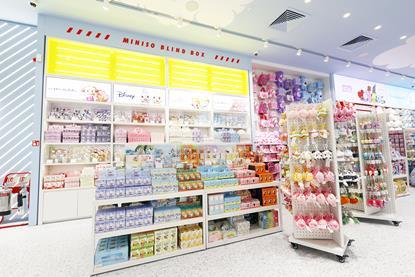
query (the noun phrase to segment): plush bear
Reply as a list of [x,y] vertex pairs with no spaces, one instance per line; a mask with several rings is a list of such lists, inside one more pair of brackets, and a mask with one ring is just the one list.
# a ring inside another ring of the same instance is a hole
[[300,85],[295,84],[293,88],[293,100],[296,101],[300,101],[302,99],[303,93],[301,90]]
[[261,73],[258,78],[257,84],[260,86],[264,86],[268,84],[267,83],[269,82],[269,74],[267,74]]
[[284,75],[285,74],[281,71],[277,71],[275,74],[275,82],[278,88],[279,88],[283,87]]

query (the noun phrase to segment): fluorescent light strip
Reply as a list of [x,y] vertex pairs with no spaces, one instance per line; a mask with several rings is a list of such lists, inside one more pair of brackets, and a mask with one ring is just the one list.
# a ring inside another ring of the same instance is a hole
[[[31,129],[33,124],[31,125],[27,125],[18,132],[12,137],[7,137],[7,141],[2,143],[2,147],[1,145],[0,149],[1,150],[6,147],[7,149],[9,143],[14,143],[17,138],[23,133],[27,130]],[[28,116],[30,119],[33,115],[34,117],[34,113],[29,114],[31,115],[24,115],[27,117]]]
[[224,83],[228,82],[230,83],[234,83],[243,84],[244,82],[245,81],[238,79],[234,79],[222,78],[215,76],[213,76],[211,77],[212,81],[216,81],[218,82],[223,81]]
[[175,71],[181,71],[178,69],[183,69],[193,71],[198,71],[208,73],[208,69],[200,68],[195,67],[195,68],[184,65],[179,65],[176,63],[172,64],[170,64],[171,69]]
[[105,54],[97,52],[96,53],[96,49],[94,49],[90,51],[77,49],[75,48],[69,48],[60,46],[56,46],[56,49],[61,51],[65,51],[81,53],[83,54],[90,55],[94,56],[94,55],[107,58],[109,58],[112,56],[109,54]]
[[161,61],[159,62],[143,59],[127,57],[116,54],[116,59],[127,61],[130,61],[138,63],[142,63],[151,64],[156,66],[159,67],[162,63]]
[[137,65],[128,64],[122,63],[117,62],[115,65],[117,67],[121,66],[124,67],[132,68],[141,69],[148,71],[152,71],[159,72],[160,74],[161,70],[160,67],[156,68],[148,67]]
[[[32,154],[30,150],[29,150],[32,146],[30,145],[25,146],[27,147],[22,147],[19,151],[5,162],[0,165],[0,169],[4,168],[6,165],[12,162],[13,162],[14,165],[13,166],[20,163],[21,162],[25,160]],[[14,159],[22,154],[23,153],[27,153],[24,157],[17,162],[14,162]]]
[[96,74],[84,72],[75,71],[62,69],[56,69],[55,72],[58,73],[62,73],[68,75],[68,74],[74,76],[85,75],[93,77],[96,77],[98,79],[108,79],[108,76],[106,75]]
[[110,65],[111,62],[109,61],[96,59],[80,57],[78,56],[70,56],[62,54],[56,54],[56,58],[57,57],[61,59],[76,60],[82,61],[86,61],[90,62],[103,64]]
[[4,159],[2,158],[7,157],[8,154],[14,152],[14,151],[17,147],[18,150],[21,146],[20,146],[24,140],[29,139],[32,135],[32,133],[30,133],[25,136],[25,137],[14,140],[10,139],[9,141],[14,143],[11,145],[9,145],[8,149],[5,153],[4,151],[0,157],[0,159]]
[[138,83],[138,82],[142,84],[154,85],[155,83],[155,82],[145,79],[139,79],[131,78],[123,76],[121,77],[117,77],[116,80],[119,81],[123,81],[127,82]]
[[[29,101],[34,98],[34,94],[32,95],[23,101],[21,102],[16,106],[12,109],[10,110],[6,113],[2,114],[2,117],[1,115],[0,119],[4,120],[7,116],[11,115],[14,111],[19,110],[19,108],[23,105],[28,102],[30,103]],[[17,115],[19,115],[24,112],[21,112]],[[33,105],[31,105],[33,108],[34,103]],[[26,112],[26,109],[25,110]]]
[[126,74],[129,75],[146,76],[152,77],[161,80],[160,74],[149,73],[143,72],[130,71],[128,70],[116,69],[116,73]]
[[[27,118],[25,115],[20,121],[16,119],[18,119],[20,115],[24,115],[24,113],[29,111],[29,110],[33,108],[34,105],[30,105],[30,106],[26,108],[23,112],[19,113],[19,115],[14,118],[14,120],[7,121],[5,124],[0,127],[0,130],[7,130],[7,132],[4,132],[0,138],[0,140],[4,139],[10,133],[14,132],[14,130],[22,124],[27,122],[28,120],[28,125],[32,125],[34,123],[30,123],[31,118]],[[8,126],[11,124],[12,127],[9,130]],[[15,121],[19,122],[17,123],[19,124],[15,124]]]
[[[108,68],[102,68],[95,66],[86,65],[82,64],[75,64],[69,63],[62,61],[58,61],[54,64],[66,67],[73,67],[78,68],[78,67],[86,69],[91,69],[99,71],[108,73],[111,70]],[[57,65],[56,67],[58,67]]]
[[174,71],[171,75],[172,79],[175,76],[180,76],[182,78],[187,77],[185,76],[192,77],[196,77],[198,79],[203,79],[207,80],[209,79],[208,75],[203,74],[203,75],[195,73]]
[[208,86],[208,81],[192,80],[185,78],[174,77],[171,79],[174,83],[174,81],[181,83],[197,83],[204,84],[204,86]]
[[0,25],[0,29],[8,25],[8,23],[4,22],[4,23]]

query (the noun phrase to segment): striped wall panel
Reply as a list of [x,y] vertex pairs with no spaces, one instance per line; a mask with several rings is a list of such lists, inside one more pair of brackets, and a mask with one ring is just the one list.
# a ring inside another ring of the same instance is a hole
[[31,141],[33,134],[34,99],[35,93],[35,64],[32,59],[35,57],[36,53],[37,32],[35,27],[6,22],[0,20],[0,182],[3,182],[4,175],[11,172],[31,171],[32,150]]

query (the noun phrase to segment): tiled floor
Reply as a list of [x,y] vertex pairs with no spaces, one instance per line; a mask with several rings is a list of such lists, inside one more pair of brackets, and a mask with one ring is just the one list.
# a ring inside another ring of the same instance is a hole
[[[174,258],[101,275],[106,277],[115,276],[156,276],[165,277],[204,276],[208,277],[221,276],[231,277],[236,276],[346,276],[415,276],[415,189],[411,189],[412,195],[398,200],[398,214],[404,221],[399,228],[389,224],[366,222],[346,227],[346,234],[357,240],[346,253],[350,256],[344,264],[340,264],[334,256],[308,249],[301,248],[296,251],[291,248],[284,233],[280,233]],[[64,277],[77,276],[89,276],[92,268],[92,228],[90,219],[42,226],[0,230],[0,276],[17,276],[21,277],[42,276]]]

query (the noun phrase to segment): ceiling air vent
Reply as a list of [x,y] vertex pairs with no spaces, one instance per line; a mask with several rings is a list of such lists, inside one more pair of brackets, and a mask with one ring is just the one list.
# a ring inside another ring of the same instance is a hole
[[293,29],[303,22],[303,21],[306,17],[306,15],[298,11],[296,11],[292,9],[287,9],[276,19],[271,23],[270,27],[280,31],[287,32],[291,31]]
[[374,40],[374,39],[364,35],[361,35],[341,45],[341,48],[345,50],[352,51],[356,50],[362,47],[367,45],[369,43]]

